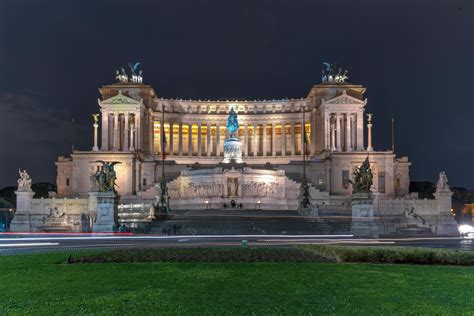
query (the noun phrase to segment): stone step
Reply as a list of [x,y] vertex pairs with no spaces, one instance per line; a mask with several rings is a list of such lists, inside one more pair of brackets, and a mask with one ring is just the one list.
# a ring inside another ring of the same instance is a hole
[[263,234],[322,234],[326,235],[343,234],[350,234],[351,226],[351,221],[346,219],[342,220],[329,222],[320,219],[300,217],[298,220],[294,218],[247,217],[243,219],[229,218],[225,218],[216,216],[216,217],[177,219],[175,218],[161,222],[155,222],[150,227],[150,232],[159,234],[165,232],[167,228],[173,230],[174,227],[180,227],[180,234]]

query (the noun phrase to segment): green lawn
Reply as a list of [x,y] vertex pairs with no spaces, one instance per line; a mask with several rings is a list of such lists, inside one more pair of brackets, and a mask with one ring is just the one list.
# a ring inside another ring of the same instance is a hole
[[470,267],[328,263],[297,263],[293,262],[267,263],[126,263],[64,264],[68,255],[58,253],[0,257],[0,292],[2,296],[0,303],[0,314],[30,314],[39,315],[62,314],[66,315],[87,314],[176,314],[187,315],[232,314],[348,314],[352,315],[385,314],[474,314],[474,268]]

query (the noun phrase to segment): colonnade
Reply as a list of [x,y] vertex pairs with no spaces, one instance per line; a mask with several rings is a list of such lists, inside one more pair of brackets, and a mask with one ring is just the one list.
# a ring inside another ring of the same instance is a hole
[[[165,118],[164,125],[151,111],[140,112],[103,110],[101,121],[102,134],[101,151],[131,151],[146,146],[146,152],[159,154],[162,150],[162,135],[166,134],[166,146],[165,150],[168,156],[182,156],[213,157],[223,156],[224,140],[229,137],[225,125],[225,121],[208,123],[200,121],[185,122],[173,121],[173,118]],[[315,149],[316,131],[314,119],[309,119],[309,114],[306,121],[301,120],[279,121],[242,122],[239,131],[239,138],[242,143],[242,150],[244,157],[289,156],[303,155],[303,151],[305,138],[302,133],[304,125],[307,143],[306,154],[315,154]],[[335,112],[327,111],[324,117],[324,148],[329,151],[338,152],[344,151],[348,152],[364,150],[363,134],[363,112]],[[94,150],[97,150],[97,126],[94,126]]]
[[363,137],[363,112],[325,112],[325,149],[332,151],[344,151],[349,152],[357,150],[358,151],[364,150]]
[[105,151],[109,150],[118,151],[131,151],[138,148],[141,143],[141,128],[140,123],[141,117],[138,113],[130,112],[108,111],[102,111],[102,145],[101,149]]
[[[160,121],[154,121],[154,153],[161,153],[162,134],[166,136],[165,151],[168,156],[182,156],[215,157],[223,156],[224,140],[229,137],[225,126],[225,122],[219,123],[207,123],[197,122],[193,123],[169,122],[165,120],[163,127]],[[242,150],[244,157],[287,156],[303,155],[304,139],[302,132],[303,121],[300,122],[264,123],[255,124],[251,123],[245,123],[241,124],[238,136],[242,144]],[[305,127],[308,143],[310,142],[311,128],[310,123],[306,121]],[[309,153],[310,144],[307,144],[307,153]]]

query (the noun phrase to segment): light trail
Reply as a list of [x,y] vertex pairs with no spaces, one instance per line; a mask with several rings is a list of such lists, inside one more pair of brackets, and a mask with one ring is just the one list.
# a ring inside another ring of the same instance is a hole
[[229,239],[234,238],[238,239],[243,238],[299,238],[352,238],[354,235],[282,235],[212,235],[178,235],[172,236],[150,235],[117,236],[111,235],[103,235],[99,236],[89,235],[87,236],[60,236],[38,237],[5,238],[0,238],[0,244],[2,241],[25,240],[93,240],[116,239],[163,239],[167,240],[178,239],[210,239],[220,238]]
[[10,244],[0,244],[0,247],[27,247],[44,246],[56,246],[60,244],[58,243],[14,243]]

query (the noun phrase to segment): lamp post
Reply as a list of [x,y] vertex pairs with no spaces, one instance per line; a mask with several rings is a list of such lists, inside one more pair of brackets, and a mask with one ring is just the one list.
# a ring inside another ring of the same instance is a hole
[[307,182],[306,175],[306,157],[307,141],[305,129],[305,106],[302,107],[303,115],[303,121],[301,129],[301,137],[303,137],[303,170],[302,181],[299,198],[298,197],[299,203],[298,212],[302,215],[308,215],[312,207],[311,202],[311,198],[309,190],[309,186]]
[[161,216],[170,212],[169,203],[169,198],[168,191],[165,178],[165,171],[164,167],[165,157],[166,156],[165,151],[165,145],[164,124],[164,104],[162,110],[162,120],[161,124],[162,140],[162,168],[160,184],[159,183],[160,189],[160,195],[159,195],[156,208]]

